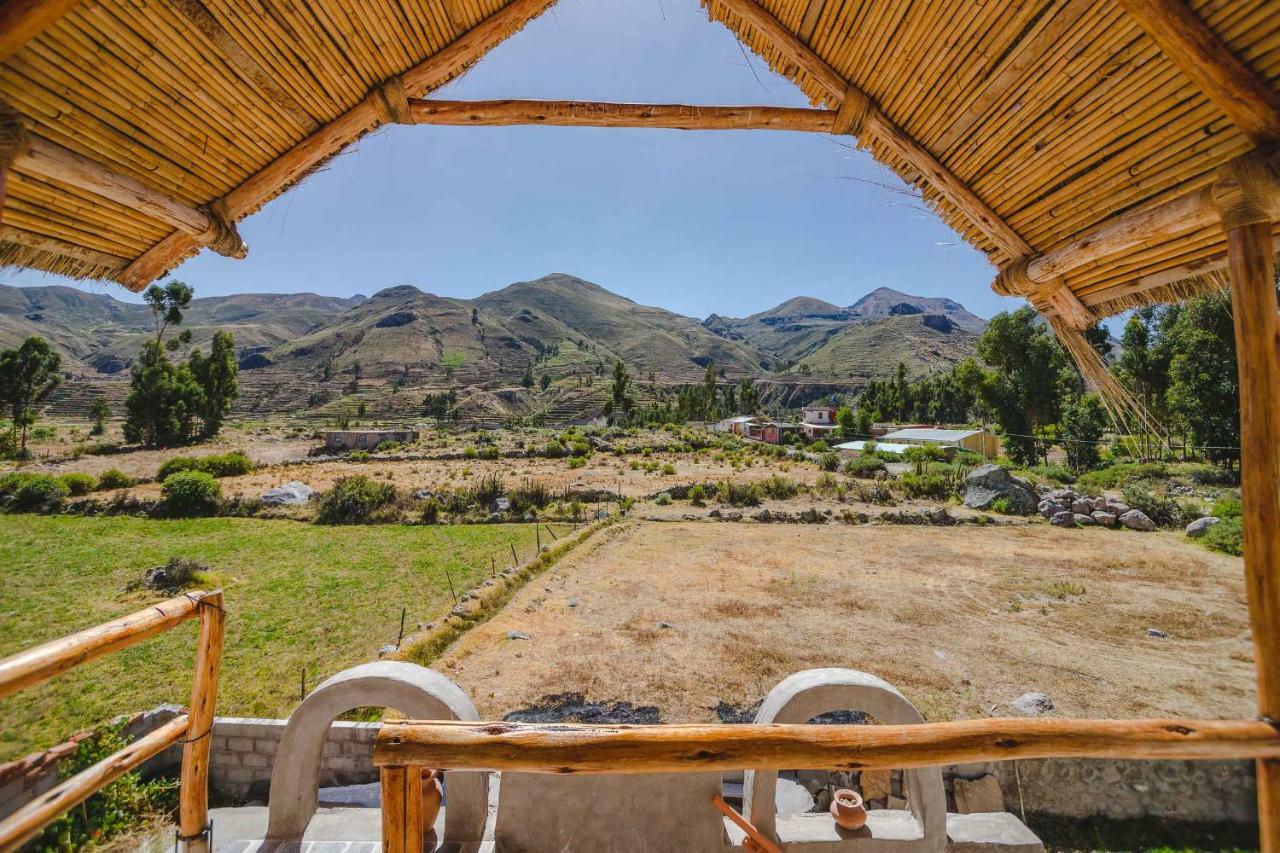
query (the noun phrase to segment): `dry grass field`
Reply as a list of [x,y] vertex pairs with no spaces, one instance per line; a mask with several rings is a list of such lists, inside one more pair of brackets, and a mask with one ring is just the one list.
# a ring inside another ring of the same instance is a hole
[[[1010,713],[1004,704],[1028,691],[1048,692],[1063,717],[1248,717],[1254,713],[1252,655],[1240,560],[1195,548],[1172,534],[1024,527],[931,527],[630,522],[600,533],[526,588],[491,621],[470,631],[435,665],[460,683],[490,719],[533,705],[544,695],[577,690],[590,699],[658,706],[665,721],[709,721],[718,702],[750,707],[784,676],[807,667],[844,666],[875,672],[900,688],[932,720]],[[530,635],[530,641],[506,639],[513,629]],[[1147,636],[1148,627],[1168,632],[1164,639]]]

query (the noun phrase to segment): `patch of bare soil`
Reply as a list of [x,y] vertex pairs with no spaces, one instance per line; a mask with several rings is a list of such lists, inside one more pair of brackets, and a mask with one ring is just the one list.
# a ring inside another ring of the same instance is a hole
[[[503,611],[459,640],[436,664],[467,691],[487,719],[545,705],[548,694],[580,693],[583,701],[656,706],[663,721],[708,721],[741,715],[781,679],[798,670],[823,666],[853,667],[879,675],[898,687],[932,720],[1011,714],[1007,703],[1030,690],[1049,693],[1061,717],[1240,717],[1254,714],[1252,654],[1240,560],[1200,550],[1171,534],[1025,527],[925,527],[631,522],[595,538],[517,595]],[[524,632],[530,639],[507,639],[510,631]],[[1166,638],[1147,635],[1150,627],[1168,633]]]

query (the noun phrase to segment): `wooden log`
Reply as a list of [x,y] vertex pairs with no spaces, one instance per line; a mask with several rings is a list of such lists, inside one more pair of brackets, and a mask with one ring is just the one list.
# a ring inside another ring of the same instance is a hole
[[39,683],[79,665],[131,646],[162,633],[195,616],[206,593],[195,592],[178,596],[116,620],[20,652],[0,661],[0,699]]
[[[994,210],[920,144],[890,120],[864,91],[853,86],[857,93],[871,102],[864,129],[913,167],[942,195],[989,239],[1010,257],[1016,258],[1032,254],[1033,250]],[[767,40],[775,50],[813,79],[825,90],[830,104],[839,106],[847,96],[852,85],[755,0],[715,0],[740,17]]]
[[6,0],[0,6],[0,62],[4,62],[34,38],[78,5],[79,0]]
[[711,801],[715,808],[739,827],[763,853],[782,853],[782,849],[734,809],[728,805],[721,795],[715,794]]
[[80,188],[113,200],[188,233],[199,243],[206,244],[231,257],[242,258],[246,255],[242,241],[235,240],[233,245],[226,245],[219,239],[222,233],[221,225],[205,211],[173,199],[133,178],[114,171],[82,155],[37,136],[30,135],[15,160],[14,168]]
[[0,823],[0,850],[7,851],[16,850],[49,823],[118,778],[179,741],[188,730],[188,718],[182,714],[159,728],[27,803]]
[[208,821],[208,782],[209,760],[218,684],[225,634],[225,613],[221,590],[208,593],[200,602],[201,626],[189,712],[191,733],[184,747],[180,775],[179,836],[185,841],[187,853],[205,853],[209,850]]
[[481,126],[540,125],[571,127],[662,128],[685,130],[733,130],[756,129],[831,133],[836,111],[766,106],[714,106],[533,100],[455,101],[410,99],[409,110],[413,123],[426,125]]
[[1024,719],[1016,718],[889,726],[747,725],[662,725],[648,726],[386,721],[375,744],[374,764],[384,766],[417,766],[453,770],[491,770],[550,773],[647,773],[796,768],[835,770],[891,769],[1015,759],[1062,757],[1083,758],[1174,759],[1280,758],[1280,733],[1262,721]]
[[1280,143],[1280,97],[1270,89],[1265,80],[1248,68],[1184,0],[1119,0],[1121,4],[1175,65],[1261,149]]
[[[1228,250],[1240,389],[1241,425],[1241,498],[1243,514],[1244,563],[1255,655],[1260,712],[1265,718],[1280,719],[1280,312],[1276,298],[1272,227],[1269,221],[1239,223],[1227,230]],[[1274,756],[1257,764],[1260,832],[1263,850],[1280,851],[1280,763]]]
[[[1140,208],[1111,217],[1054,249],[1024,260],[1015,276],[1010,269],[1002,270],[992,286],[998,293],[1027,296],[1031,287],[1053,281],[1085,265],[1161,243],[1218,224],[1221,215],[1213,184],[1150,207]],[[1273,154],[1265,162],[1265,168],[1253,168],[1254,190],[1261,204],[1271,209],[1280,209],[1280,154]],[[1233,161],[1221,169],[1220,176],[1228,175],[1241,161]],[[1250,154],[1243,158],[1263,166],[1258,154]]]
[[384,853],[422,853],[424,833],[421,788],[421,773],[418,767],[382,767],[381,774],[382,836]]
[[[234,189],[223,199],[230,218],[235,221],[253,212],[303,178],[319,165],[376,126],[378,118],[374,105],[367,97],[342,115],[319,129]],[[513,0],[443,49],[401,75],[402,86],[409,94],[421,94],[436,88],[461,73],[491,49],[550,6],[555,0]],[[175,231],[133,261],[117,280],[136,293],[194,252],[199,245],[187,235]]]

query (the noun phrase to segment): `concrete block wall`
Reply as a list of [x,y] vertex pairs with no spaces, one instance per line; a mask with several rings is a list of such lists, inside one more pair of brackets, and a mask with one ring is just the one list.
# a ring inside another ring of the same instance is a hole
[[[236,801],[267,801],[274,758],[287,720],[220,717],[215,720],[210,763],[210,785],[220,796]],[[324,746],[320,783],[321,787],[377,782],[378,772],[372,762],[373,742],[380,727],[380,723],[334,722]]]

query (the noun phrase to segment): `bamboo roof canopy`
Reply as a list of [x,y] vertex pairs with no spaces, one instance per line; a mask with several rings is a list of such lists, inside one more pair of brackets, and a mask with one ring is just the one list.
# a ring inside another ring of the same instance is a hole
[[[890,4],[864,0],[702,0],[705,10],[807,95],[814,110],[556,102],[435,102],[428,96],[551,6],[555,0],[257,0],[9,0],[0,4],[0,161],[5,177],[0,264],[115,281],[137,291],[204,247],[236,258],[247,254],[235,223],[290,188],[352,141],[384,124],[537,124],[775,129],[854,134],[861,146],[919,189],[944,220],[1003,271],[993,285],[1078,328],[1127,307],[1186,296],[1212,283],[1226,263],[1225,239],[1211,197],[1221,167],[1254,150],[1269,154],[1280,139],[1280,0],[947,0]],[[1264,179],[1280,207],[1275,161]]]

